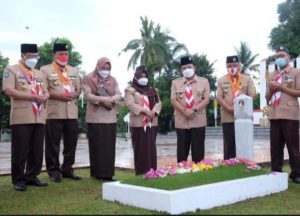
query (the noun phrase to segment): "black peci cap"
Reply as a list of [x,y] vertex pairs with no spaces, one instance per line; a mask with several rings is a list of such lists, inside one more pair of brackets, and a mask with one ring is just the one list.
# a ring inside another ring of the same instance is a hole
[[21,53],[38,53],[37,44],[21,44]]
[[193,61],[191,56],[184,56],[186,57],[182,57],[181,60],[181,66],[188,64],[193,64]]
[[229,63],[234,63],[239,62],[239,59],[237,55],[233,56],[227,56],[226,60],[226,64]]
[[276,50],[276,52],[284,51],[285,52],[288,54],[289,54],[289,50],[283,46],[279,46]]
[[68,51],[68,45],[67,44],[59,43],[55,43],[53,47],[53,52],[60,51]]

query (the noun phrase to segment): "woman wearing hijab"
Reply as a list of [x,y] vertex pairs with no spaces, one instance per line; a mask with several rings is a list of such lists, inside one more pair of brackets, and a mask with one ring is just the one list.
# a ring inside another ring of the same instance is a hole
[[84,96],[87,101],[86,117],[86,121],[88,124],[88,139],[89,145],[90,167],[90,173],[91,177],[95,177],[97,179],[107,181],[114,181],[113,176],[114,176],[116,132],[116,124],[117,120],[116,115],[116,104],[121,98],[121,94],[116,79],[110,75],[111,67],[111,63],[109,59],[105,57],[103,57],[98,60],[96,67],[93,72],[85,76],[83,83],[83,88]]
[[136,68],[133,80],[131,86],[125,89],[125,103],[128,107],[130,111],[130,122],[132,141],[134,156],[135,171],[136,175],[144,174],[152,168],[155,169],[157,168],[156,141],[157,130],[158,116],[160,112],[161,108],[161,103],[156,89],[148,85],[148,74],[144,66],[140,66]]

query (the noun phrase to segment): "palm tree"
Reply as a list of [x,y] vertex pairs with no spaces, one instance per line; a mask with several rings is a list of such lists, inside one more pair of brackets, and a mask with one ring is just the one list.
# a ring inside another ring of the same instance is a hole
[[134,69],[138,64],[145,65],[149,73],[150,79],[153,83],[154,77],[154,73],[159,72],[163,69],[164,65],[169,61],[170,44],[176,41],[173,37],[169,36],[168,33],[161,30],[161,26],[159,25],[154,26],[153,21],[149,21],[147,17],[140,17],[142,24],[142,28],[140,29],[141,35],[141,39],[134,39],[130,41],[127,45],[119,54],[119,56],[122,52],[126,52],[131,50],[134,51],[128,63],[128,70],[131,66]]
[[240,48],[239,49],[235,47],[235,49],[239,58],[242,67],[241,69],[241,73],[259,72],[259,64],[254,64],[255,59],[257,58],[259,54],[252,55],[252,52],[248,46],[246,42],[242,42],[241,40],[240,44]]

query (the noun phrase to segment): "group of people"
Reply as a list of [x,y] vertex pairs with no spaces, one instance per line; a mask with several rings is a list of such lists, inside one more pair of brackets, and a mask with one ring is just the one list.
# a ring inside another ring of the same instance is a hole
[[[117,80],[111,75],[112,63],[108,58],[104,57],[99,59],[94,70],[85,76],[81,82],[76,68],[72,67],[68,64],[69,48],[67,44],[55,43],[53,47],[53,63],[40,67],[40,71],[35,69],[39,56],[36,44],[21,44],[21,58],[17,64],[7,67],[3,73],[3,92],[11,98],[11,111],[10,120],[12,136],[11,167],[12,182],[15,190],[26,191],[27,185],[42,186],[48,186],[47,182],[39,181],[38,176],[41,171],[43,159],[43,144],[45,135],[45,153],[46,169],[51,181],[59,183],[63,177],[78,180],[82,179],[74,173],[73,165],[75,161],[75,154],[78,136],[78,115],[77,100],[82,91],[87,102],[86,115],[86,122],[88,126],[88,136],[90,167],[90,176],[102,181],[114,181],[117,110],[116,105],[122,98]],[[289,54],[287,48],[277,49],[276,58],[281,59],[279,69],[269,76],[266,99],[272,102],[270,115],[271,123],[271,158],[273,171],[282,171],[283,161],[283,149],[286,142],[288,148],[292,172],[290,176],[294,182],[300,183],[300,166],[298,122],[299,107],[297,99],[300,95],[300,72],[289,66]],[[171,95],[171,102],[174,108],[174,115],[177,138],[177,162],[187,161],[191,149],[192,162],[197,163],[204,159],[205,147],[206,107],[209,103],[210,97],[210,87],[207,79],[196,75],[196,69],[191,56],[185,56],[180,59],[182,77],[172,80]],[[150,168],[157,169],[157,162],[156,142],[158,118],[162,105],[159,95],[159,90],[150,85],[148,81],[149,76],[145,66],[137,66],[131,84],[125,90],[124,100],[130,112],[130,124],[135,170],[136,175],[145,174]],[[233,99],[242,94],[255,98],[255,88],[250,75],[242,74],[238,56],[228,56],[226,62],[227,74],[218,79],[217,98],[221,106],[221,120],[223,131],[224,159],[236,157],[235,143]],[[59,163],[60,143],[62,136],[64,145],[63,154],[63,164]],[[286,60],[284,65],[282,59]]]

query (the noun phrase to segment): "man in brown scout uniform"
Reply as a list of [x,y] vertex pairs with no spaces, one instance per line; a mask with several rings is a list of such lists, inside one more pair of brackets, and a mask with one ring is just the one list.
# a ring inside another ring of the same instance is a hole
[[250,76],[240,73],[240,66],[238,56],[228,56],[226,60],[226,65],[228,74],[218,79],[217,90],[217,98],[221,106],[221,120],[223,132],[223,139],[224,159],[236,158],[235,132],[234,125],[234,115],[233,100],[241,94],[245,94],[253,98],[255,97],[255,87],[253,82]]
[[183,77],[173,80],[171,90],[171,102],[175,109],[174,113],[177,138],[177,162],[187,161],[191,145],[192,160],[196,163],[201,161],[204,157],[205,127],[207,125],[206,114],[206,107],[209,102],[210,94],[210,88],[208,80],[205,78],[197,76],[195,73],[196,68],[193,64],[192,57],[188,56],[181,58],[181,72],[183,73]]
[[289,66],[289,62],[290,58],[288,49],[280,46],[276,51],[276,64],[279,68],[274,73],[270,73],[267,81],[266,100],[271,102],[269,117],[270,121],[270,133],[271,155],[271,167],[272,171],[282,172],[284,153],[284,146],[287,145],[289,156],[289,161],[291,169],[290,178],[296,183],[300,183],[300,165],[299,142],[299,107],[298,98],[300,95],[300,71]]
[[[50,97],[47,103],[46,137],[46,143],[45,154],[47,171],[50,177],[51,181],[60,182],[62,177],[69,178],[75,180],[80,180],[81,178],[75,175],[72,166],[75,161],[75,156],[78,134],[78,116],[77,99],[79,96],[81,91],[80,82],[77,69],[68,65],[68,58],[69,56],[67,44],[56,43],[53,48],[54,60],[52,63],[41,68],[48,86]],[[63,153],[64,159],[61,168],[59,162],[60,142],[62,133],[63,137],[64,148]]]
[[[26,185],[43,186],[47,186],[48,184],[39,180],[37,177],[41,171],[43,159],[43,146],[45,126],[45,102],[49,96],[42,73],[34,68],[39,58],[38,52],[36,44],[21,44],[21,59],[18,64],[5,68],[3,75],[3,90],[11,99],[11,103],[10,122],[12,135],[11,160],[11,171],[12,181],[15,190],[22,191],[26,191]],[[25,165],[26,163],[26,169],[24,174]]]

